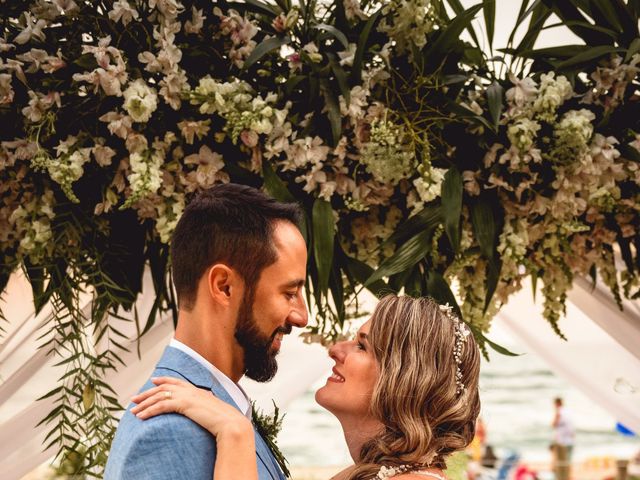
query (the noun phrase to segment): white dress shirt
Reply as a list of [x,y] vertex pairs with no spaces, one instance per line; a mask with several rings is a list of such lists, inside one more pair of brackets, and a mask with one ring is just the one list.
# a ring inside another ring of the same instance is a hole
[[214,377],[231,397],[243,413],[251,420],[250,399],[241,387],[230,379],[212,364],[191,348],[172,337],[169,346],[177,349],[188,355],[201,364],[211,372]]

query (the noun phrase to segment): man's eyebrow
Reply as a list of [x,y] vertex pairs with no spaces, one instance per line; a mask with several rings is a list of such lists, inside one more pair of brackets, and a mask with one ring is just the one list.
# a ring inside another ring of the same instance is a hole
[[291,281],[284,284],[284,288],[302,288],[305,284],[305,280],[303,279],[297,279]]

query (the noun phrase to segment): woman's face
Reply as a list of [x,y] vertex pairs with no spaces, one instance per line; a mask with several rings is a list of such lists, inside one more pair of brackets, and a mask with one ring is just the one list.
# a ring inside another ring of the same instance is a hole
[[356,416],[362,419],[370,415],[371,399],[375,384],[379,374],[379,367],[374,357],[372,348],[368,340],[368,334],[371,320],[368,320],[359,330],[356,336],[353,340],[336,343],[329,350],[329,355],[335,362],[332,374],[327,380],[326,384],[316,392],[316,401],[339,418],[343,416]]

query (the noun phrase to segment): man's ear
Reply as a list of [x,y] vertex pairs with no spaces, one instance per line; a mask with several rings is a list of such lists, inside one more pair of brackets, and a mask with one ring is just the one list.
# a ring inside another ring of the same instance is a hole
[[224,305],[229,305],[232,295],[238,287],[236,274],[229,266],[222,264],[215,264],[208,270],[207,279],[208,290],[211,297],[215,302]]

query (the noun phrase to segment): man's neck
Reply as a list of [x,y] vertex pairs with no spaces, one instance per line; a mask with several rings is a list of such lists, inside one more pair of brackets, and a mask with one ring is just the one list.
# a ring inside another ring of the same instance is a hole
[[196,352],[213,365],[236,384],[240,380],[244,372],[244,360],[241,348],[237,343],[233,334],[233,330],[218,322],[210,322],[206,324],[198,319],[196,312],[186,312],[180,311],[174,338]]

